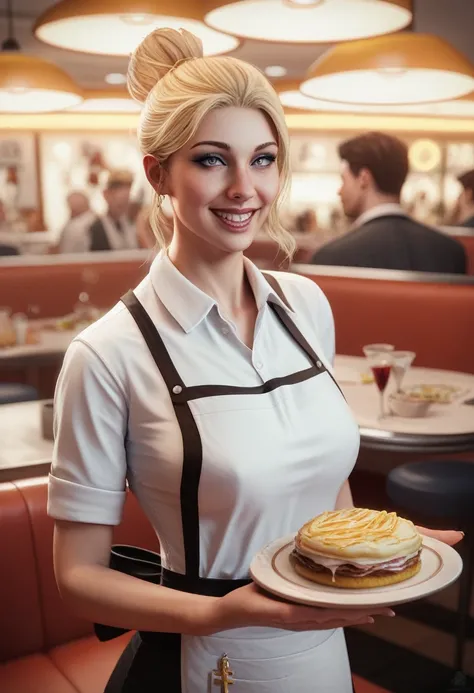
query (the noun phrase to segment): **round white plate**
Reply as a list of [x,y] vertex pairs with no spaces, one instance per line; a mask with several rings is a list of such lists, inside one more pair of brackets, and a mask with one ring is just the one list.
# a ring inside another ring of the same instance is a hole
[[290,555],[294,547],[294,534],[275,541],[266,546],[253,560],[250,567],[250,573],[253,579],[259,586],[275,595],[293,602],[317,606],[350,608],[382,606],[389,606],[417,600],[444,589],[458,578],[462,570],[462,559],[455,549],[433,538],[424,537],[421,555],[422,568],[417,575],[398,584],[368,589],[345,589],[317,584],[297,574],[291,564]]

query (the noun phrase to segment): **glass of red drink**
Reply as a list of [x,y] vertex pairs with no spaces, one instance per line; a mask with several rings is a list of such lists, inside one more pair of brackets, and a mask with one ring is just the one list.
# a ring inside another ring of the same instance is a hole
[[383,345],[381,350],[370,348],[375,345],[369,345],[368,348],[364,348],[364,352],[366,356],[380,395],[380,404],[379,419],[383,419],[385,415],[384,404],[384,393],[389,380],[392,369],[393,361],[392,352],[394,348],[390,345]]

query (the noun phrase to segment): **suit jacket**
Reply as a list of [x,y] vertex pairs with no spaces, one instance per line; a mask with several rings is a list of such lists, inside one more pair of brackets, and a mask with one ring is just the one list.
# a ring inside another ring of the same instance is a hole
[[474,228],[474,216],[472,216],[465,220],[460,226],[470,228]]
[[311,260],[312,264],[335,265],[375,268],[462,274],[466,272],[466,255],[463,247],[459,242],[443,233],[403,215],[390,214],[374,218],[344,236],[329,243],[317,251]]

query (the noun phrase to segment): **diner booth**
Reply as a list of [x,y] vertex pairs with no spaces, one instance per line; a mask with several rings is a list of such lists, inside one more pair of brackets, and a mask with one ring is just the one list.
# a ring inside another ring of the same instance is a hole
[[[259,3],[213,1],[165,3],[120,2],[65,0],[23,0],[16,19],[9,2],[5,25],[16,27],[26,52],[1,51],[0,64],[0,693],[101,693],[131,633],[100,643],[90,621],[71,611],[58,594],[53,567],[53,521],[47,514],[48,477],[54,452],[54,392],[64,356],[75,337],[98,320],[146,276],[158,250],[148,219],[152,199],[136,137],[140,107],[125,90],[127,62],[136,38],[157,8],[180,24],[190,19],[196,32],[205,7],[215,9],[214,21],[232,20],[220,33],[220,49],[252,62],[270,78],[283,105],[290,134],[291,189],[281,208],[282,222],[294,237],[295,249],[291,261],[268,234],[260,232],[245,253],[259,269],[281,276],[290,271],[319,286],[332,308],[336,339],[334,363],[329,366],[360,430],[360,450],[349,480],[355,507],[397,512],[424,527],[463,530],[465,538],[453,549],[438,554],[428,539],[424,569],[435,586],[421,598],[402,599],[394,608],[398,617],[345,629],[355,693],[474,693],[474,286],[474,229],[460,225],[461,174],[474,168],[474,12],[469,3],[446,0],[341,0],[335,1],[265,0],[263,29],[257,7],[240,22],[238,14]],[[312,264],[317,250],[352,231],[340,201],[341,171],[339,147],[345,139],[370,130],[393,133],[407,145],[410,169],[400,197],[404,213],[458,240],[468,258],[465,275]],[[65,231],[76,213],[103,218],[112,172],[130,178],[127,220],[136,232],[136,247],[124,249],[64,245]],[[160,552],[157,536],[128,486],[124,514],[112,537],[114,544]],[[314,96],[313,89],[332,77],[340,78],[344,94]],[[217,680],[204,693],[242,693],[238,682]],[[22,63],[31,65],[29,86],[8,81]],[[339,11],[335,19],[303,21],[305,13]],[[416,87],[403,92],[403,82],[416,66]],[[366,92],[367,74],[377,80],[376,96]],[[75,211],[69,196],[76,193],[87,205]],[[440,91],[452,73],[457,77],[449,94]],[[51,90],[57,100],[47,108],[43,101]],[[347,590],[347,605],[356,604],[355,590]],[[455,576],[437,589],[446,569]],[[165,198],[162,211],[170,217],[171,207]],[[277,36],[259,35],[259,31],[279,31]],[[278,12],[294,13],[290,23]],[[86,4],[91,13],[81,25]],[[433,67],[437,79],[425,77]]]

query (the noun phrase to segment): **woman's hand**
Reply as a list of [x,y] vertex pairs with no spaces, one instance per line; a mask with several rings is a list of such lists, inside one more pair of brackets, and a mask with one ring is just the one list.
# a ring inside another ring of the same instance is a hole
[[451,546],[453,546],[461,541],[464,537],[464,533],[460,531],[456,530],[439,530],[431,529],[419,526],[416,526],[416,529],[422,534],[429,537],[434,538],[438,540]]
[[260,626],[276,628],[294,631],[327,630],[343,627],[366,624],[374,622],[373,616],[395,616],[394,612],[389,608],[367,608],[345,609],[322,608],[288,603],[274,597],[269,596],[252,583],[233,591],[215,602],[213,615],[210,625],[210,633],[235,628],[253,626]]

